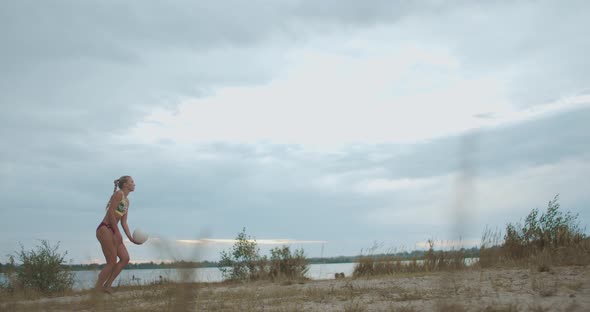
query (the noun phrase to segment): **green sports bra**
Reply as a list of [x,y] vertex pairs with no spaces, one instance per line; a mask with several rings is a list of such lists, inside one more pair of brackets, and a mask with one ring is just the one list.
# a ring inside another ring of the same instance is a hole
[[[128,206],[128,201],[124,193],[122,191],[122,196],[123,196],[121,200],[115,208],[115,213],[122,217],[123,216],[126,214]],[[106,208],[108,210],[110,202],[110,200]]]

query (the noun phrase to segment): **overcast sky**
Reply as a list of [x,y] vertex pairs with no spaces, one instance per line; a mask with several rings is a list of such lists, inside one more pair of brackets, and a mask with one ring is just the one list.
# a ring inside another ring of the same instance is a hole
[[94,234],[112,190],[112,181],[122,175],[132,175],[138,185],[130,197],[129,226],[149,232],[152,240],[142,246],[128,246],[132,261],[184,259],[215,260],[242,228],[258,240],[263,252],[285,242],[313,257],[360,254],[376,244],[384,251],[421,249],[429,238],[448,243],[460,239],[465,247],[476,247],[485,227],[497,228],[522,220],[533,208],[543,209],[558,192],[563,210],[578,214],[582,227],[590,222],[590,60],[588,5],[586,1],[348,1],[274,1],[51,1],[3,1],[0,5],[0,230],[0,263],[20,248],[19,242],[30,250],[41,238],[60,245],[74,263],[105,262]]

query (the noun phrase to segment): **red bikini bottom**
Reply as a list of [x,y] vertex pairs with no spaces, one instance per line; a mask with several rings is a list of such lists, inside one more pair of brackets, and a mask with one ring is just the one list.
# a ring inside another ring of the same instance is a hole
[[115,232],[112,226],[111,225],[104,222],[101,222],[97,228],[96,231],[97,231],[103,226],[104,226],[110,229],[113,234],[115,234]]

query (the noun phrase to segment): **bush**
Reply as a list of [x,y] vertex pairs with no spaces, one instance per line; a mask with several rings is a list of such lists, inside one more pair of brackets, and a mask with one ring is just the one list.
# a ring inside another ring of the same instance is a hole
[[239,233],[233,246],[231,251],[221,251],[221,259],[219,263],[221,271],[225,279],[236,280],[243,280],[258,279],[264,270],[264,265],[261,269],[261,262],[265,262],[259,253],[259,249],[255,240],[246,235],[245,228],[243,228],[242,232]]
[[304,254],[304,249],[297,249],[292,254],[288,245],[271,249],[271,253],[269,273],[272,279],[305,279],[305,274],[309,271],[309,266]]
[[21,244],[21,250],[16,256],[22,264],[16,267],[16,278],[20,287],[37,291],[46,294],[66,291],[71,290],[74,283],[74,274],[64,266],[65,262],[64,260],[67,253],[61,254],[57,251],[59,247],[59,243],[53,248],[48,241],[42,240],[40,245],[35,250],[26,251]]
[[288,246],[277,247],[270,250],[271,256],[270,260],[265,256],[261,256],[256,240],[246,235],[245,228],[238,235],[231,251],[221,251],[220,269],[225,279],[242,281],[249,280],[270,279],[274,280],[281,279],[303,279],[309,268],[303,249],[299,249],[292,253]]
[[5,280],[0,283],[0,292],[13,293],[15,289],[15,287],[18,283],[16,280],[16,267],[14,257],[10,255],[8,264],[3,265],[0,271],[5,276]]
[[503,250],[506,257],[513,260],[526,259],[546,250],[552,253],[562,250],[578,246],[587,238],[577,221],[578,215],[573,215],[569,212],[564,213],[559,210],[558,195],[556,195],[553,200],[549,201],[547,211],[539,215],[539,209],[533,209],[526,218],[523,225],[518,223],[514,224],[507,224]]
[[483,235],[479,263],[483,268],[500,264],[518,264],[529,263],[537,266],[538,271],[547,271],[551,265],[585,265],[590,263],[590,241],[577,221],[578,215],[574,215],[569,212],[562,212],[558,203],[559,195],[556,195],[548,204],[546,212],[542,213],[537,209],[533,209],[524,220],[524,224],[516,223],[508,223],[502,240],[498,239],[502,236],[499,231],[491,231],[487,228]]

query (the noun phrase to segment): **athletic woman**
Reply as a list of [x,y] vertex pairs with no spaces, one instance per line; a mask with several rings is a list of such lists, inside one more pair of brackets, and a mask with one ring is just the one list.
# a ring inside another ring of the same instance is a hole
[[[127,220],[129,205],[128,194],[134,191],[135,185],[131,176],[123,176],[114,181],[114,190],[106,208],[106,215],[96,230],[96,236],[100,243],[104,255],[106,259],[106,264],[99,274],[95,288],[110,294],[113,292],[112,285],[113,282],[130,260],[128,252],[123,242],[122,236],[118,226],[120,220],[124,231],[128,239],[133,243],[138,244],[131,235],[127,224]],[[117,257],[120,259],[117,263]]]

